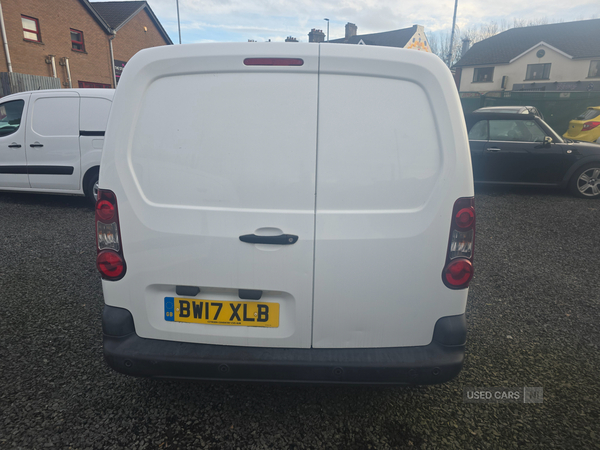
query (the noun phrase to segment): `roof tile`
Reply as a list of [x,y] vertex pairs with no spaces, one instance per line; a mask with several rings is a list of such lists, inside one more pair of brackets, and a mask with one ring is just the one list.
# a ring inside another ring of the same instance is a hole
[[124,23],[142,7],[146,5],[146,1],[109,1],[107,2],[90,2],[93,7],[98,13],[108,24],[113,29],[117,29]]
[[352,36],[347,41],[345,38],[330,40],[329,43],[340,43],[357,44],[362,40],[367,45],[374,45],[394,47],[398,47],[403,48],[417,31],[417,26],[415,26],[408,28],[384,32]]

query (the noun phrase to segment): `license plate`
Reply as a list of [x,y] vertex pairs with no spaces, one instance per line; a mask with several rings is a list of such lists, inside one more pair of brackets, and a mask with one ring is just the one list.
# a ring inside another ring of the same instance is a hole
[[236,326],[265,327],[277,328],[279,324],[279,304],[262,302],[219,301],[185,298],[165,297],[164,301],[165,321]]

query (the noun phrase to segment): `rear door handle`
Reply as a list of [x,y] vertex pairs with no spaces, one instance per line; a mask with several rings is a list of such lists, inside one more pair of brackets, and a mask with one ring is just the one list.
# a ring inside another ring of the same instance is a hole
[[501,150],[500,148],[492,147],[485,149],[490,152],[500,152]]
[[253,244],[260,244],[283,245],[291,245],[297,242],[298,238],[296,235],[284,234],[276,236],[260,236],[253,234],[249,234],[247,235],[243,235],[239,237],[240,241]]
[[30,144],[30,147],[34,148],[35,147],[43,147],[43,144],[38,143],[40,142],[36,142],[32,144]]
[[14,142],[7,146],[10,148],[21,148],[21,145]]

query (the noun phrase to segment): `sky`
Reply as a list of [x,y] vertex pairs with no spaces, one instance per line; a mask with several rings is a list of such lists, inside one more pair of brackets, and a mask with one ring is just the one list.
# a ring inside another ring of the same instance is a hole
[[[245,42],[251,39],[259,42],[268,41],[283,41],[289,36],[295,37],[301,42],[308,42],[308,34],[312,28],[322,29],[327,34],[327,23],[324,18],[330,19],[329,39],[344,37],[344,25],[350,21],[358,26],[358,34],[374,33],[410,27],[415,24],[424,25],[426,33],[447,32],[451,29],[454,4],[454,0],[242,0],[179,0],[182,43],[217,42]],[[568,21],[596,18],[600,18],[600,1],[596,0],[492,0],[458,0],[457,26],[466,28],[494,21],[512,23],[515,18],[528,20],[544,18],[549,22]],[[146,0],[175,44],[179,43],[176,0]]]

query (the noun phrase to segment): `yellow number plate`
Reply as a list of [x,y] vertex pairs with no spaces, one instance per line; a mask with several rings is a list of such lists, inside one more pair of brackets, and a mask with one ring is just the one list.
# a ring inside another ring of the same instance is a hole
[[277,328],[279,324],[279,303],[228,301],[217,301],[185,298],[167,297],[164,300],[165,321],[181,322],[238,326],[267,327]]

